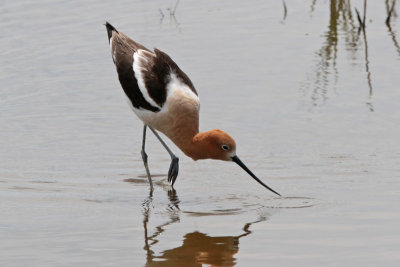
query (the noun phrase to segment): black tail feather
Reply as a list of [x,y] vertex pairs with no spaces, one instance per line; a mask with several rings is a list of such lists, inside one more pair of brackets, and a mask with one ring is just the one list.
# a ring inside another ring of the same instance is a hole
[[107,22],[103,25],[105,25],[107,29],[108,39],[110,42],[110,38],[112,37],[112,31],[114,31],[118,33],[118,32],[110,23],[106,21]]

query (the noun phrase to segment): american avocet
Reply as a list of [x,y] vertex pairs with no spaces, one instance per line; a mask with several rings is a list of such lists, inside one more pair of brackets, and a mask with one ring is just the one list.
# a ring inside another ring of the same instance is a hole
[[168,152],[171,158],[171,162],[168,174],[168,180],[173,186],[177,178],[179,167],[179,160],[160,137],[156,131],[164,133],[170,139],[188,156],[194,160],[205,159],[214,159],[235,162],[246,171],[249,175],[266,188],[278,195],[279,194],[265,184],[254,175],[236,155],[236,144],[233,138],[225,132],[220,130],[213,130],[199,133],[199,113],[200,103],[196,90],[188,77],[167,54],[157,49],[153,51],[134,41],[124,34],[118,31],[110,24],[106,22],[108,37],[112,56],[121,85],[130,102],[135,113],[144,123],[141,153],[151,188],[152,183],[147,161],[147,155],[145,151],[146,127],[151,130]]

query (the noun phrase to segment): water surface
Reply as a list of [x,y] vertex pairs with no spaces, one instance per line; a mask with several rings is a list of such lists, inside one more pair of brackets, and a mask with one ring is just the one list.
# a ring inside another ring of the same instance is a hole
[[[400,64],[397,7],[389,25],[384,24],[392,1],[368,1],[365,32],[360,31],[355,9],[363,13],[363,1],[286,1],[287,15],[281,1],[180,1],[173,16],[175,2],[161,1],[80,2],[60,1],[4,1],[0,7],[0,16],[3,32],[0,38],[2,70],[0,74],[0,266],[69,266],[73,265],[120,266],[266,266],[339,266],[395,266],[399,261],[400,181],[399,70]],[[142,124],[130,110],[119,84],[110,54],[104,25],[105,20],[149,48],[156,47],[168,53],[193,80],[201,100],[201,130],[221,128],[236,138],[240,158],[265,182],[285,197],[277,198],[256,183],[243,171],[232,163],[212,161],[193,161],[168,142],[180,158],[180,174],[173,192],[165,181],[170,158],[153,136],[149,135],[147,151],[155,185],[155,191],[150,193],[140,154]]]

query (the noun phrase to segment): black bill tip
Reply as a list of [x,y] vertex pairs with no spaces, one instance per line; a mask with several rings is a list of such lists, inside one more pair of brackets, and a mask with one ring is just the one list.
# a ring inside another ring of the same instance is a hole
[[254,179],[259,183],[272,192],[278,195],[278,196],[282,196],[280,194],[265,184],[257,177],[252,173],[250,169],[248,169],[246,165],[245,165],[236,155],[232,157],[232,161],[234,161],[236,163],[243,169]]

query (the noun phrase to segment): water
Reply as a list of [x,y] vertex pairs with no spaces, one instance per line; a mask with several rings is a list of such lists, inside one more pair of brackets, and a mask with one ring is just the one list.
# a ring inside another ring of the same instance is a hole
[[[363,13],[363,1],[286,1],[287,16],[281,1],[180,1],[173,17],[166,8],[174,9],[175,1],[122,1],[117,4],[99,1],[76,2],[62,1],[4,1],[0,6],[1,35],[0,110],[0,265],[5,266],[65,266],[89,264],[99,266],[233,266],[294,266],[337,265],[394,266],[399,262],[400,233],[399,229],[400,171],[399,81],[400,52],[398,41],[399,22],[395,12],[389,28],[385,23],[387,1],[368,1],[366,32],[358,34],[358,23],[354,8]],[[165,181],[170,158],[151,134],[147,150],[156,190],[150,195],[140,154],[142,124],[130,110],[116,77],[103,24],[106,20],[149,48],[156,47],[168,53],[193,80],[201,99],[201,129],[222,128],[236,138],[240,158],[265,182],[285,197],[277,198],[255,182],[238,167],[226,162],[189,160],[169,142],[180,158],[180,174],[173,192]]]

